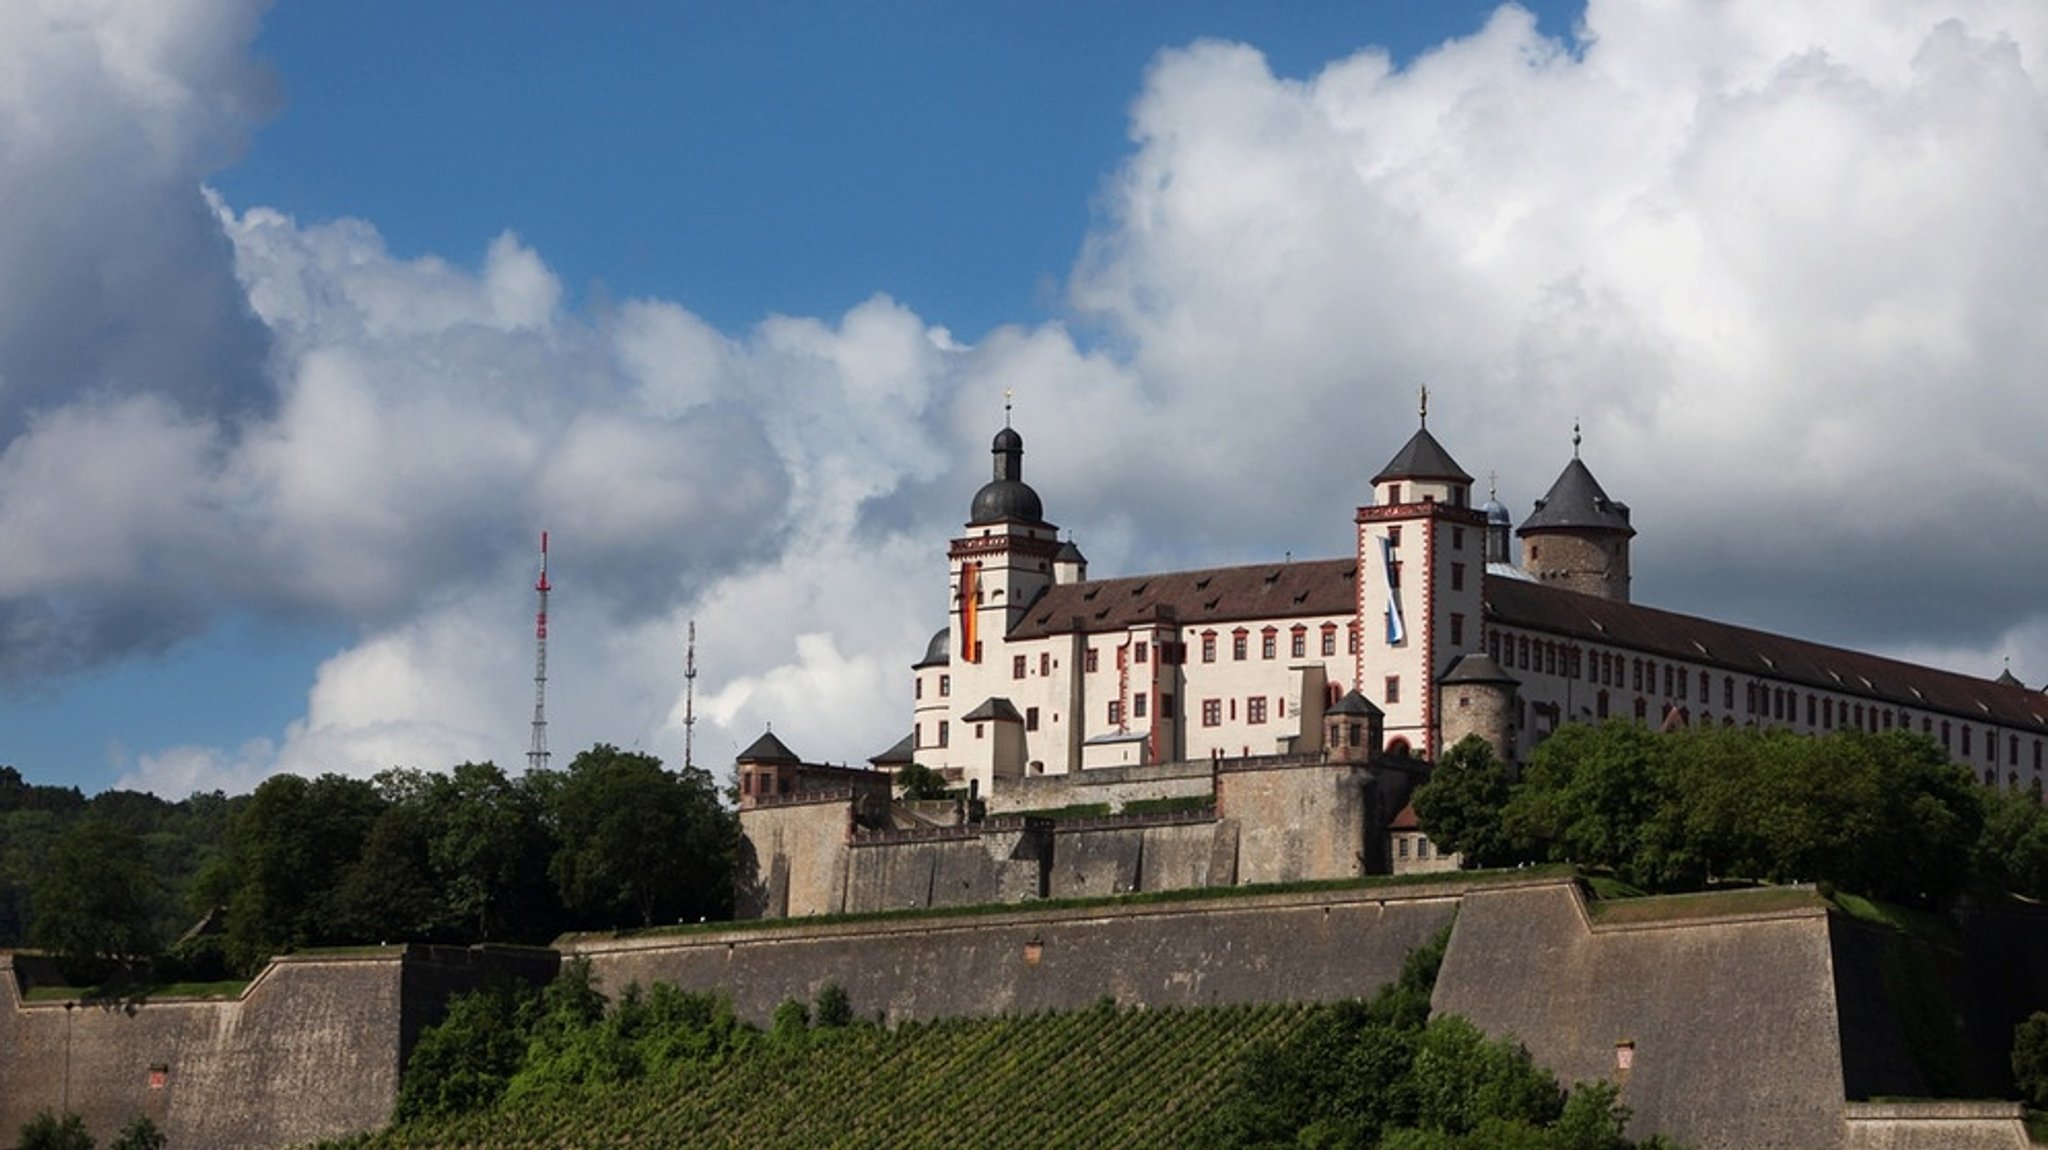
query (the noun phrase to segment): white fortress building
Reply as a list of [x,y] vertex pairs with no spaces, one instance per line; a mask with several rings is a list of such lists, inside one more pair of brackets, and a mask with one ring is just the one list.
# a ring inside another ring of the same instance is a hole
[[1801,731],[1917,729],[1992,786],[2041,788],[2048,699],[2007,674],[1992,681],[1640,606],[1630,602],[1630,509],[1609,498],[1577,452],[1518,528],[1498,501],[1473,504],[1473,479],[1428,430],[1425,405],[1421,427],[1370,480],[1370,498],[1355,511],[1355,549],[1339,558],[1093,579],[1077,546],[1062,540],[1023,474],[1023,438],[1007,425],[993,439],[994,477],[973,496],[965,531],[948,547],[949,621],[914,668],[913,734],[871,762],[887,768],[915,760],[992,797],[1008,780],[1192,761],[1329,754],[1326,713],[1342,702],[1379,719],[1387,753],[1429,761],[1471,732],[1487,737],[1504,760],[1519,761],[1558,724],[1618,717],[1660,726],[1703,724],[1778,726]]

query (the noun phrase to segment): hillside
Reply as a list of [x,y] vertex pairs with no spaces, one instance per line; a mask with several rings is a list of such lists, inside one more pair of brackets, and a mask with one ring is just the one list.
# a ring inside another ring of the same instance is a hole
[[1306,1025],[1315,1007],[1261,1005],[1183,1010],[1094,1010],[1031,1017],[953,1020],[887,1029],[868,1026],[813,1030],[797,1038],[754,1042],[714,1065],[688,1064],[669,1076],[514,1103],[460,1117],[418,1122],[369,1136],[324,1145],[332,1150],[454,1150],[458,1147],[837,1147],[1175,1147],[1189,1145],[1232,1081],[1239,1052],[1258,1039],[1285,1040]]

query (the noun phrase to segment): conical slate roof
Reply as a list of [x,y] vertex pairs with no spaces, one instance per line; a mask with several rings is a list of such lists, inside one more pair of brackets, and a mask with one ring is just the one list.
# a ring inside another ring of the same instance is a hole
[[800,763],[801,759],[775,736],[770,731],[765,733],[735,758],[738,762],[777,762]]
[[1636,533],[1629,522],[1629,511],[1627,505],[1610,500],[1588,468],[1575,456],[1553,484],[1546,496],[1536,501],[1534,511],[1518,530],[1522,534],[1547,530],[1588,530],[1617,532],[1632,536]]
[[1468,482],[1473,478],[1463,470],[1425,427],[1419,430],[1396,455],[1370,482],[1377,484],[1392,480],[1430,480]]
[[916,748],[915,739],[915,731],[904,736],[889,748],[869,758],[868,762],[876,767],[907,764],[914,761]]
[[1504,670],[1496,660],[1484,653],[1470,653],[1460,657],[1438,681],[1442,684],[1471,683],[1480,684],[1500,684],[1519,685],[1519,680]]

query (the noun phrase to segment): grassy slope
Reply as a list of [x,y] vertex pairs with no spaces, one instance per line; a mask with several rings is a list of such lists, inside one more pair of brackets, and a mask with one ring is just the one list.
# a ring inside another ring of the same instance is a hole
[[403,1128],[332,1145],[410,1150],[503,1147],[898,1147],[1175,1147],[1188,1145],[1231,1079],[1235,1060],[1247,1043],[1288,1034],[1308,1017],[1301,1006],[1242,1006],[1179,1010],[1094,1010],[1020,1018],[954,1020],[888,1029],[867,1026],[811,1033],[807,1041],[764,1039],[722,1065],[690,1068],[677,1075]]

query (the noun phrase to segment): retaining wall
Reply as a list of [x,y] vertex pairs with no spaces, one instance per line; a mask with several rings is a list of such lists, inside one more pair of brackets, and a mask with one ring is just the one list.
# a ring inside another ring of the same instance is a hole
[[489,969],[523,969],[532,978],[551,977],[558,960],[551,952],[471,952],[453,949],[392,947],[334,956],[295,956],[273,960],[238,999],[23,1003],[8,955],[0,958],[0,1137],[9,1139],[40,1110],[79,1112],[97,1141],[105,1145],[133,1118],[146,1115],[163,1130],[170,1146],[229,1150],[289,1145],[379,1127],[388,1120],[396,1100],[400,1065],[420,1029],[441,1017],[449,993],[475,986]]
[[862,924],[781,926],[640,939],[580,939],[566,943],[565,953],[586,956],[608,992],[664,980],[687,988],[725,990],[741,1016],[764,1025],[784,999],[811,1000],[829,982],[845,987],[856,1013],[894,1021],[1085,1007],[1107,996],[1121,1003],[1155,1006],[1277,1001],[1321,1001],[1369,995],[1397,975],[1404,956],[1453,920],[1460,891],[1454,883],[1382,890],[1278,894],[1077,909],[1045,909]]

